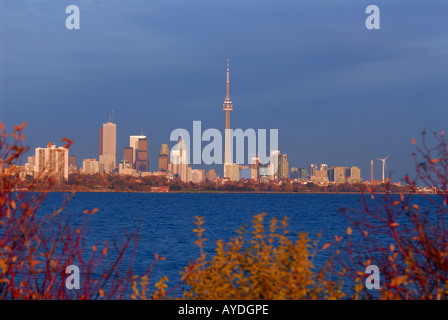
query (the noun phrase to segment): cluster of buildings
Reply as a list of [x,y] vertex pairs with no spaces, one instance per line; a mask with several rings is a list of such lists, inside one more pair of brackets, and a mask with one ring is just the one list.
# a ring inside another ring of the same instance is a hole
[[[116,124],[109,122],[104,124],[100,129],[99,154],[99,159],[83,159],[83,164],[80,173],[87,174],[93,174],[98,173],[128,175],[141,177],[150,175],[163,176],[167,176],[170,180],[177,176],[184,182],[189,182],[200,183],[205,182],[206,177],[205,170],[193,169],[187,164],[187,152],[184,141],[180,139],[176,148],[171,151],[171,157],[169,148],[167,144],[162,144],[158,158],[158,170],[153,172],[149,171],[149,149],[148,138],[144,135],[131,135],[129,138],[129,146],[123,147],[121,160],[117,163],[116,154]],[[214,176],[210,173],[210,177]]]
[[169,180],[178,177],[183,182],[202,183],[206,181],[214,181],[218,179],[223,183],[240,180],[241,170],[250,169],[250,179],[257,182],[282,181],[290,179],[303,182],[315,182],[320,184],[333,183],[356,183],[362,181],[359,167],[329,167],[325,164],[321,165],[319,170],[315,164],[310,165],[309,172],[303,168],[290,168],[286,154],[281,154],[279,150],[271,151],[269,164],[263,164],[258,157],[251,158],[250,164],[246,166],[233,163],[231,145],[230,126],[230,113],[233,109],[233,104],[230,99],[229,61],[227,58],[227,70],[226,95],[222,108],[225,113],[226,124],[223,175],[221,179],[212,168],[207,173],[202,169],[193,169],[187,162],[189,152],[181,136],[175,147],[170,151],[167,144],[162,144],[158,158],[158,169],[153,172],[149,172],[149,157],[148,138],[144,135],[130,135],[129,140],[129,146],[123,147],[121,160],[117,162],[117,126],[110,118],[99,130],[99,149],[98,158],[82,159],[82,168],[78,168],[78,162],[75,155],[69,155],[69,149],[62,147],[57,147],[53,144],[49,144],[46,148],[35,148],[35,156],[30,156],[25,166],[15,167],[14,171],[19,173],[21,177],[31,176],[35,177],[40,174],[50,175],[61,180],[67,180],[70,173],[94,174],[98,173],[128,175],[141,177],[151,175],[166,176]]
[[17,166],[13,168],[5,168],[1,166],[0,171],[7,173],[19,173],[20,178],[26,178],[26,176],[37,177],[41,175],[51,176],[59,180],[67,180],[70,173],[93,174],[99,173],[110,174],[129,175],[139,177],[152,175],[159,176],[165,176],[170,180],[177,177],[183,182],[190,182],[199,184],[209,181],[218,181],[224,183],[228,181],[240,181],[240,170],[250,169],[250,180],[257,182],[264,182],[297,181],[303,183],[313,182],[322,185],[333,183],[355,183],[362,182],[361,171],[358,167],[329,167],[325,164],[317,165],[311,164],[308,169],[292,167],[289,171],[289,165],[286,154],[281,154],[278,150],[271,152],[270,163],[262,165],[258,157],[252,157],[250,166],[244,166],[232,163],[226,163],[224,177],[220,178],[215,170],[194,169],[187,163],[188,151],[184,142],[181,137],[171,152],[167,144],[162,144],[158,157],[158,171],[149,172],[148,138],[143,135],[129,136],[129,146],[123,147],[122,152],[122,158],[117,164],[116,155],[116,124],[109,122],[104,124],[100,131],[99,155],[98,159],[82,159],[82,167],[78,167],[78,160],[76,155],[69,155],[69,149],[50,144],[46,147],[35,148],[35,154],[28,157],[27,163],[23,166]]
[[349,167],[330,166],[329,168],[327,164],[321,164],[319,168],[316,164],[311,164],[309,167],[309,172],[304,168],[291,168],[291,173],[290,177],[299,181],[304,182],[311,182],[316,183],[321,185],[325,185],[331,183],[358,183],[362,182],[361,173],[361,169],[355,166]]
[[239,181],[241,170],[250,169],[250,180],[257,182],[284,181],[292,180],[304,183],[312,182],[322,185],[333,183],[355,183],[362,182],[361,171],[358,167],[330,167],[326,164],[317,165],[311,164],[308,171],[303,168],[289,168],[287,154],[282,154],[277,150],[271,152],[269,164],[262,164],[258,157],[252,157],[249,167],[229,162],[224,164],[224,176],[220,178],[215,170],[193,169],[187,162],[189,152],[181,136],[175,147],[170,151],[168,144],[162,144],[158,157],[158,169],[153,172],[149,172],[149,159],[148,138],[143,135],[130,135],[129,140],[129,146],[123,147],[121,160],[117,163],[116,140],[117,125],[109,120],[99,131],[99,155],[97,159],[82,159],[82,166],[78,168],[78,160],[76,155],[69,155],[69,149],[50,144],[46,147],[35,148],[35,154],[28,157],[27,163],[23,166],[17,166],[14,171],[24,178],[29,175],[35,177],[42,175],[48,175],[60,180],[67,180],[70,173],[93,174],[99,173],[110,174],[129,175],[139,177],[152,175],[159,176],[165,176],[170,180],[177,177],[183,182],[191,182],[199,184],[209,181],[219,181],[223,183],[230,181]]

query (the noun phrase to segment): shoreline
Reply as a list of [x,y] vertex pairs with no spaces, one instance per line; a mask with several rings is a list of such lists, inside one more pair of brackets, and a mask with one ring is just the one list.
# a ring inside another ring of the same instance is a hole
[[[144,191],[125,191],[103,190],[37,190],[33,191],[25,190],[15,190],[12,192],[27,192],[60,193],[133,193],[156,194],[317,194],[328,194],[341,195],[345,194],[350,195],[356,194],[363,195],[371,194],[373,193],[357,191],[338,192],[301,191],[298,192],[288,191],[214,191],[206,190],[194,191],[190,190],[180,191],[158,192]],[[436,195],[436,193],[420,193],[402,192],[404,193],[396,192],[375,192],[374,194],[389,194],[398,195],[402,194],[407,195]]]

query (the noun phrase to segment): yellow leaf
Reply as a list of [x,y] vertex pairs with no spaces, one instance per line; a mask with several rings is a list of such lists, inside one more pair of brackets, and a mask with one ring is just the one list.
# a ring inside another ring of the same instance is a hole
[[326,250],[331,244],[332,243],[326,243],[322,248],[322,250]]
[[391,223],[390,226],[393,227],[398,227],[399,225],[399,224],[395,222],[396,223]]
[[392,244],[391,243],[389,247],[391,252],[393,252],[395,248],[396,247]]
[[394,201],[392,204],[392,206],[395,206],[399,204],[401,202],[399,201]]
[[346,232],[347,232],[348,235],[351,235],[352,234],[352,230],[351,227],[348,227]]
[[12,209],[16,209],[16,204],[14,200],[11,200],[10,205]]
[[415,203],[412,207],[417,210],[419,210],[420,209],[418,205],[416,204]]
[[99,295],[102,297],[104,297],[105,294],[103,289],[100,289],[99,291]]
[[412,144],[415,145],[416,143],[415,138],[412,138]]
[[5,273],[6,273],[7,269],[7,266],[5,262],[3,262],[5,261],[0,259],[0,270],[1,268],[2,272],[0,272],[0,274]]
[[404,276],[398,277],[393,278],[391,281],[391,286],[398,286],[404,282],[407,278],[407,277],[405,274]]

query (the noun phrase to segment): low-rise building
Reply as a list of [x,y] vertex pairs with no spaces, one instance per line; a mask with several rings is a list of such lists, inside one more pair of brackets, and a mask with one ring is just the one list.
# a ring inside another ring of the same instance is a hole
[[95,159],[83,159],[83,164],[82,173],[87,174],[94,174],[99,172],[99,161],[98,161]]

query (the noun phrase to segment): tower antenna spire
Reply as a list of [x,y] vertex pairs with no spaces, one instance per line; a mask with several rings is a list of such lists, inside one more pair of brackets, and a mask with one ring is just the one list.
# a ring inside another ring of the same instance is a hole
[[229,57],[227,57],[227,73],[226,90],[226,99],[224,100],[229,101],[230,101],[230,92],[229,94],[230,88],[230,82],[229,78],[230,80],[229,73]]

